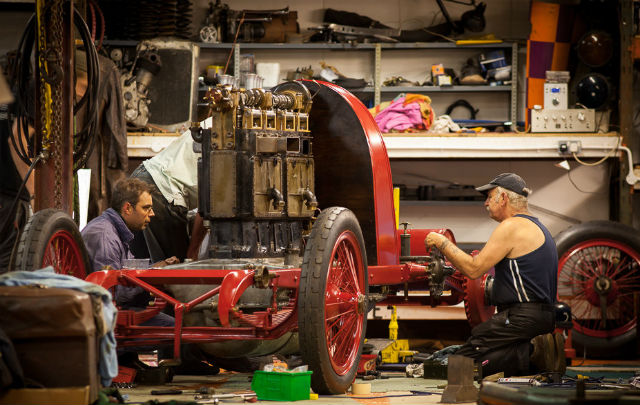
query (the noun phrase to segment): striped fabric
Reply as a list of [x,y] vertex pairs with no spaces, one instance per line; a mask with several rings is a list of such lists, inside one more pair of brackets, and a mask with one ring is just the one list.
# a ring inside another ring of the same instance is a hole
[[509,267],[513,281],[515,291],[517,292],[518,300],[520,302],[530,302],[529,298],[524,287],[517,260],[515,259],[509,259]]

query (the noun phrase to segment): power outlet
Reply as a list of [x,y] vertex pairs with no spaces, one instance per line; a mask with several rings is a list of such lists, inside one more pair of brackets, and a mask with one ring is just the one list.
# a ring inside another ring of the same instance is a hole
[[561,154],[578,154],[580,153],[582,148],[581,141],[576,141],[578,140],[572,141],[566,141],[562,140],[564,141],[559,141],[558,146],[558,152]]

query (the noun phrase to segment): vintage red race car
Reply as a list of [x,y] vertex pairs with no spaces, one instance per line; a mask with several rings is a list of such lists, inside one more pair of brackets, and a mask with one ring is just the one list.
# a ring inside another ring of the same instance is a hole
[[[383,138],[370,113],[355,96],[334,84],[314,81],[282,83],[269,91],[258,89],[245,90],[222,86],[210,90],[207,100],[213,123],[211,128],[192,127],[192,136],[203,152],[199,172],[199,210],[209,229],[208,258],[161,269],[108,270],[90,273],[85,279],[110,289],[118,285],[140,286],[154,294],[155,302],[143,311],[119,310],[116,332],[119,346],[174,344],[174,364],[179,361],[181,343],[197,343],[215,358],[232,358],[298,352],[312,371],[312,388],[319,393],[343,393],[354,379],[363,347],[368,311],[376,305],[453,305],[463,302],[472,326],[490,317],[495,309],[484,300],[488,275],[476,280],[465,279],[439,255],[425,251],[424,238],[429,231],[441,232],[454,242],[454,233],[445,229],[397,229],[390,164]],[[559,235],[559,298],[590,305],[587,312],[573,321],[581,344],[596,348],[615,339],[621,348],[634,341],[636,320],[630,301],[637,287],[640,239],[613,222],[604,227],[581,224]],[[53,264],[57,272],[86,277],[89,264],[75,225],[67,215],[51,209],[36,213],[25,227],[18,250],[16,269],[31,269]],[[176,318],[175,328],[139,325],[170,305]],[[411,295],[412,290],[429,291],[429,295]]]

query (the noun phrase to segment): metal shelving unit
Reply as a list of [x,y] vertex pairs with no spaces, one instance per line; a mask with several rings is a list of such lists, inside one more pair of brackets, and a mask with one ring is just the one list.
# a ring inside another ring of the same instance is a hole
[[[374,101],[376,105],[380,103],[382,94],[409,92],[416,93],[466,93],[489,92],[510,92],[510,97],[508,117],[513,124],[517,121],[517,110],[518,44],[513,42],[459,45],[451,42],[432,42],[428,43],[365,43],[359,44],[335,43],[197,43],[201,49],[220,49],[233,50],[234,60],[234,77],[239,75],[240,57],[242,50],[303,50],[307,51],[320,50],[343,51],[373,51],[374,79],[374,85],[358,89],[350,89],[356,93],[374,93]],[[383,51],[404,50],[465,50],[502,49],[511,51],[512,80],[510,85],[491,86],[487,85],[428,86],[398,86],[390,87],[382,86],[381,67]],[[104,45],[115,46],[134,46],[139,42],[131,40],[107,40]]]
[[[486,85],[456,85],[454,86],[381,86],[378,90],[382,93],[387,93],[410,92],[415,93],[428,92],[432,93],[433,92],[511,92],[511,85],[505,85],[494,86]],[[375,91],[375,87],[364,87],[362,91],[370,92]]]

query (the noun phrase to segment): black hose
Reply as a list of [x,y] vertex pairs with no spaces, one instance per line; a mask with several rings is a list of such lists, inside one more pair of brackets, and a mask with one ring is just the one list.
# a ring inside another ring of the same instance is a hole
[[17,203],[24,188],[29,177],[36,165],[39,161],[41,159],[41,155],[38,155],[33,161],[30,166],[20,186],[9,210],[8,214],[3,223],[0,227],[0,235],[4,235],[6,226],[10,223],[11,219],[15,217],[14,211],[16,208]]
[[80,168],[84,167],[93,150],[97,136],[97,132],[99,101],[98,97],[100,78],[100,70],[98,56],[97,52],[91,38],[91,34],[84,20],[78,11],[74,9],[74,23],[79,32],[85,48],[87,61],[87,75],[88,85],[85,93],[78,103],[74,107],[74,117],[87,102],[87,106],[84,123],[84,127],[74,135],[74,172]]
[[[29,123],[29,119],[33,119],[28,110],[29,105],[35,106],[35,100],[33,97],[33,93],[30,89],[30,78],[32,74],[30,59],[34,43],[35,33],[35,13],[30,19],[19,43],[17,54],[9,71],[11,75],[9,79],[14,85],[14,100],[12,113],[15,117],[18,134],[28,134]],[[28,149],[26,149],[22,142],[17,142],[13,133],[11,122],[7,120],[8,129],[13,147],[19,157],[25,164],[29,165],[32,163]]]
[[[15,135],[10,127],[10,139],[16,153],[25,164],[31,165],[36,148],[28,141],[26,148],[21,139],[15,140],[19,136],[26,135],[28,140],[29,129],[36,115],[35,109],[29,112],[29,106],[35,106],[35,86],[40,85],[32,80],[33,74],[31,59],[35,44],[36,26],[36,15],[34,14],[28,22],[19,44],[17,56],[10,70],[12,74],[11,81],[15,84],[14,91],[15,100],[13,104],[13,113],[18,131]],[[94,148],[97,132],[99,100],[98,96],[100,77],[100,72],[98,56],[92,41],[90,32],[84,20],[78,11],[74,9],[74,23],[84,44],[87,56],[87,73],[88,85],[85,93],[78,103],[73,107],[75,117],[85,104],[87,105],[83,121],[83,127],[74,134],[73,170],[74,172],[85,165]]]
[[469,112],[470,116],[469,120],[475,120],[476,118],[476,114],[478,113],[479,109],[474,109],[472,105],[466,100],[462,99],[459,99],[447,107],[445,114],[450,116],[454,109],[458,107],[462,107],[466,108]]

